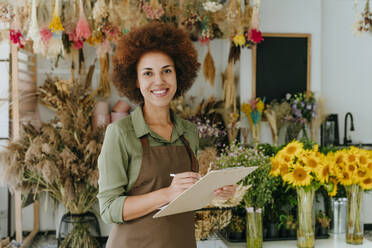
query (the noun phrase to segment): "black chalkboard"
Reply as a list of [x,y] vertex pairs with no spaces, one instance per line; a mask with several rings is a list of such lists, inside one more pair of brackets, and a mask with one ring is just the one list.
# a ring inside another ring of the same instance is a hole
[[308,71],[310,67],[308,67],[310,53],[308,54],[310,42],[309,44],[310,35],[301,35],[304,37],[264,36],[264,41],[257,45],[256,52],[256,97],[266,97],[266,102],[268,103],[275,99],[279,100],[285,97],[286,93],[290,93],[292,94],[306,91],[307,89],[309,78]]

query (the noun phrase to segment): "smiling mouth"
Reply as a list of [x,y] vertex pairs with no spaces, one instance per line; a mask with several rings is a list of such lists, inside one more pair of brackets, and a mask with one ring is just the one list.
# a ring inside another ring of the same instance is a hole
[[169,90],[168,87],[167,89],[157,90],[151,90],[151,93],[158,97],[163,97],[167,95]]

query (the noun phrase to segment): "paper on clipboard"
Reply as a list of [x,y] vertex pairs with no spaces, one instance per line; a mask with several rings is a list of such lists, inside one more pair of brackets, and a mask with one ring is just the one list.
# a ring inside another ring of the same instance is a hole
[[208,205],[215,197],[213,191],[218,188],[228,185],[235,184],[255,170],[258,167],[236,167],[219,170],[212,171],[203,177],[191,187],[182,193],[171,202],[154,215],[153,218],[156,218],[179,213],[191,211],[195,210],[200,209]]

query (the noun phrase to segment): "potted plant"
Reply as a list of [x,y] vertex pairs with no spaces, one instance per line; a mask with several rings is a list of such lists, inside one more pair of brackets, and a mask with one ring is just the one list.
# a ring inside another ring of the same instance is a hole
[[244,234],[245,236],[245,224],[246,226],[245,220],[245,216],[235,215],[233,215],[230,223],[227,227],[227,238],[231,241],[244,241],[245,239]]
[[316,222],[318,229],[318,235],[322,235],[320,236],[326,235],[328,234],[328,230],[330,226],[331,218],[327,216],[324,212],[320,210],[316,215]]

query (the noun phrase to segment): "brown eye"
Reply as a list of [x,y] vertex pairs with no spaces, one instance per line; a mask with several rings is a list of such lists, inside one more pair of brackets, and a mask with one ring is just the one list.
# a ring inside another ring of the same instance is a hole
[[148,71],[146,72],[144,72],[143,75],[147,77],[150,77],[152,74],[152,72]]

